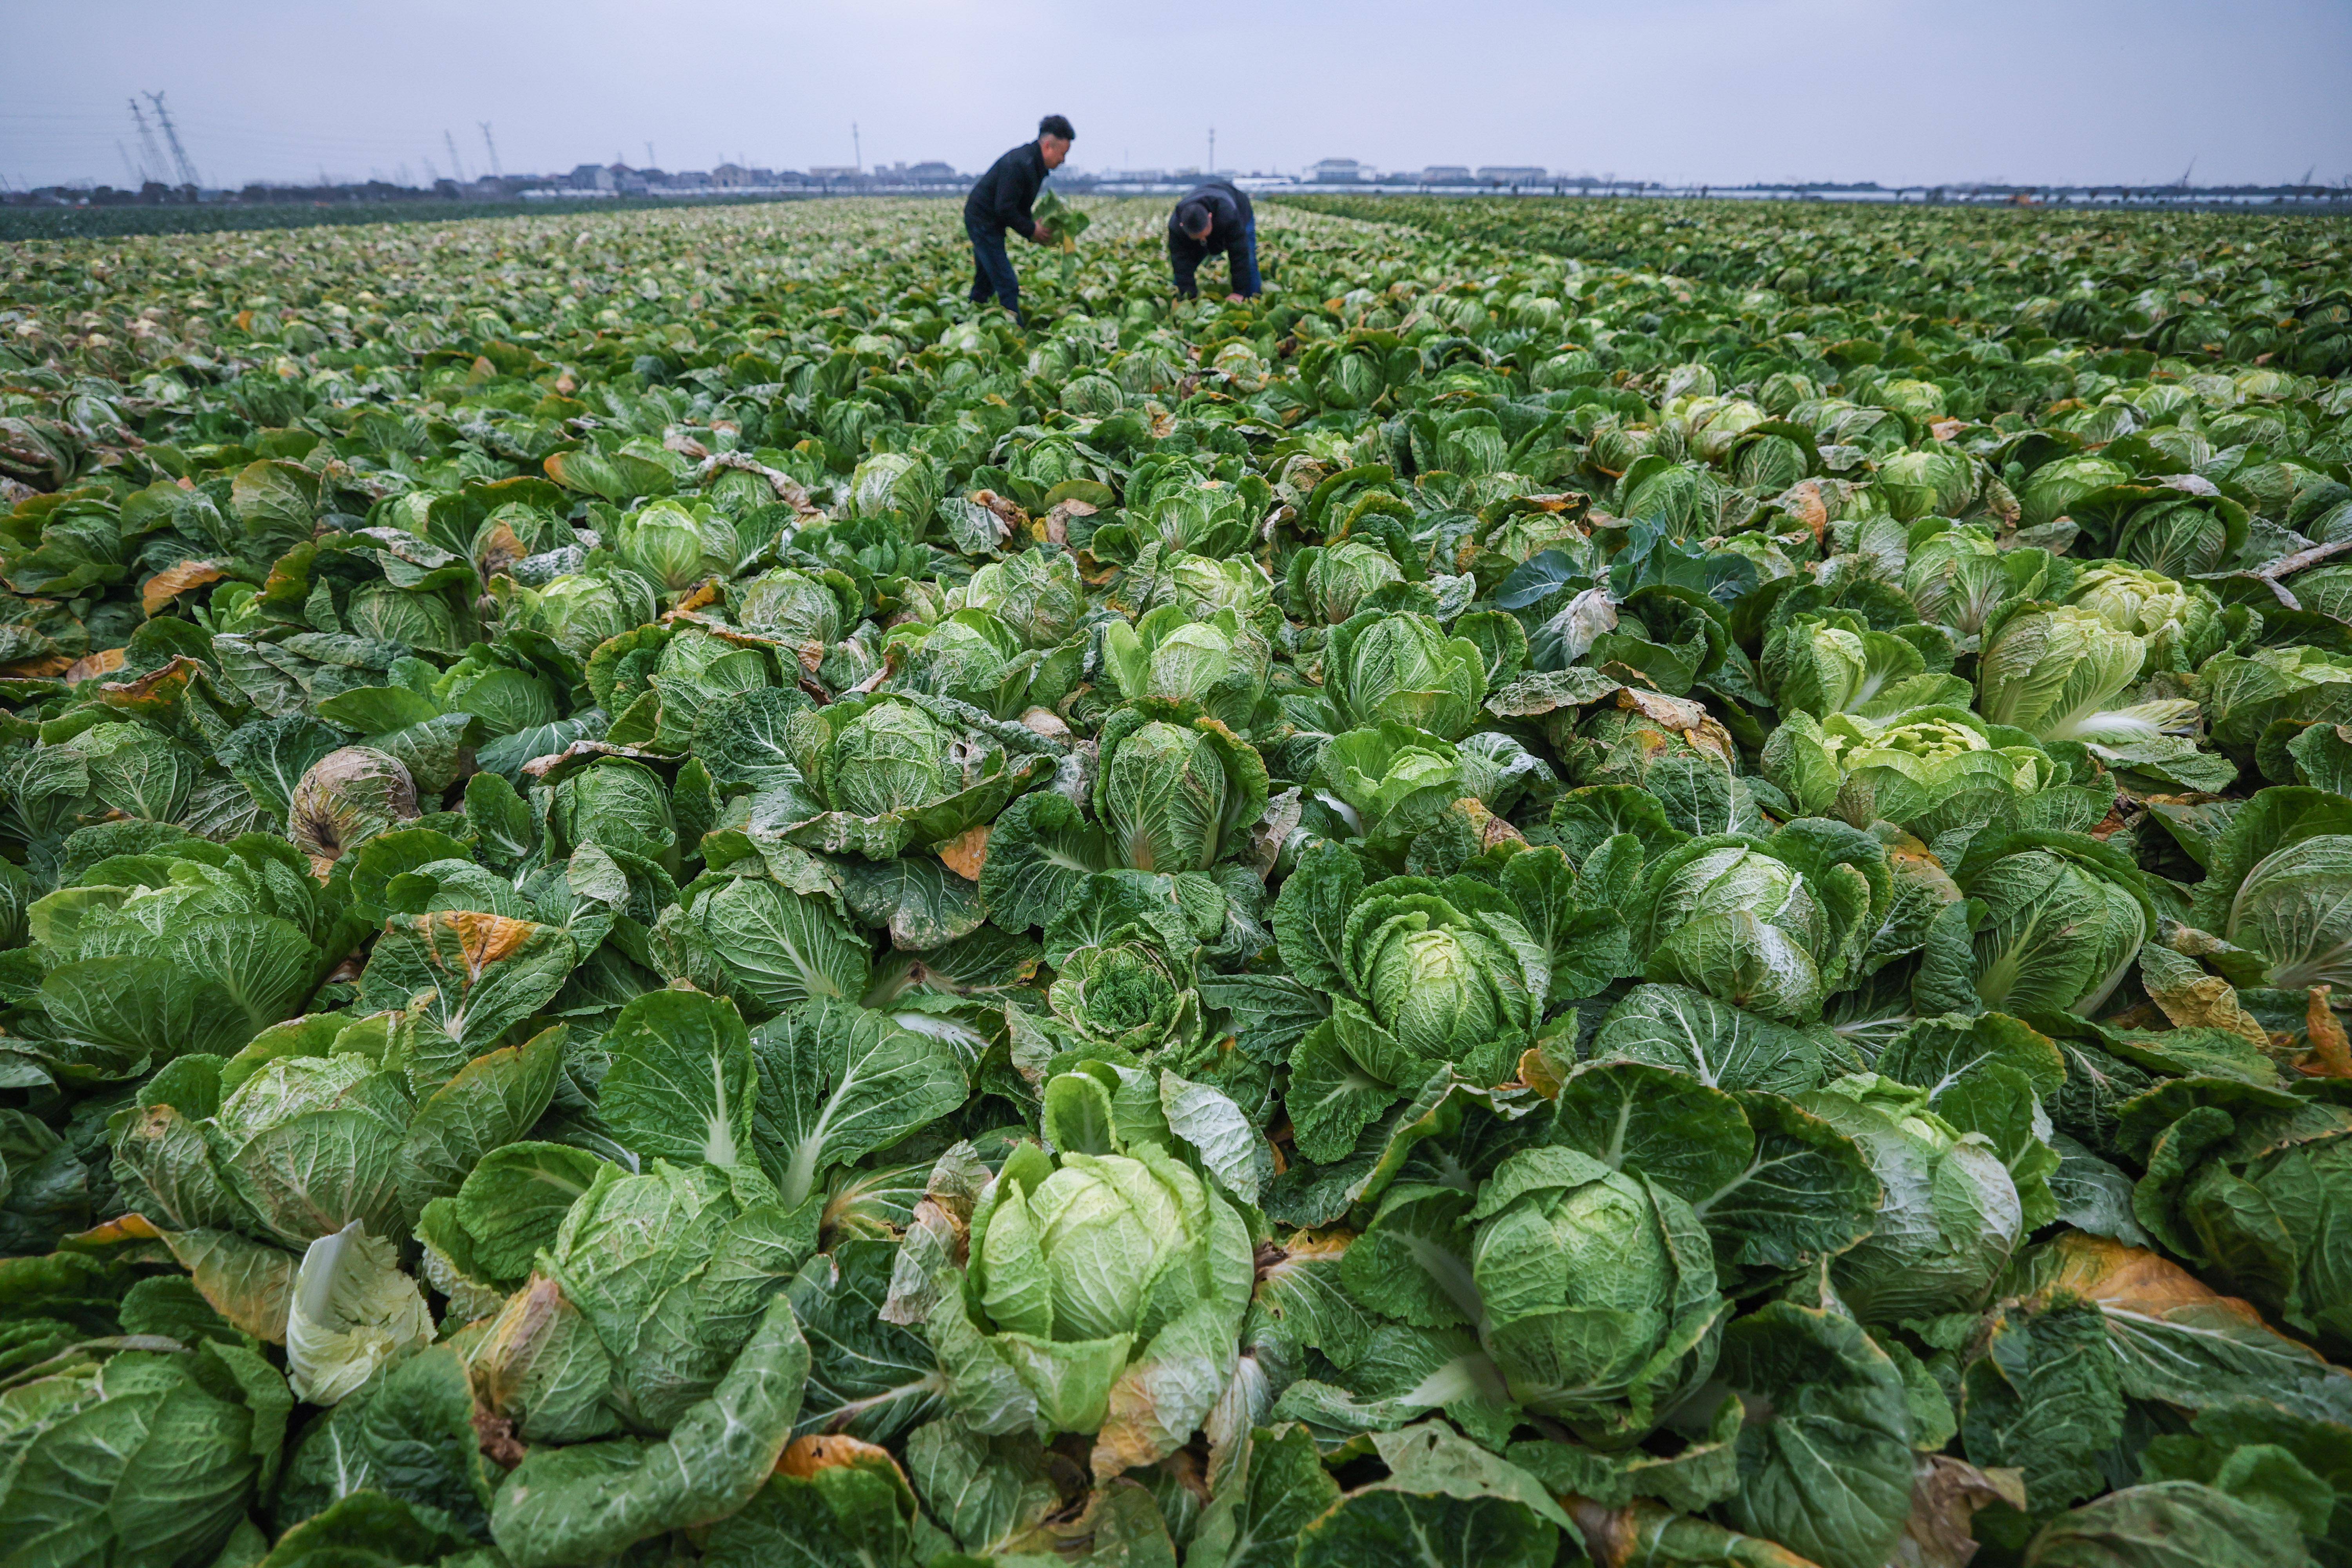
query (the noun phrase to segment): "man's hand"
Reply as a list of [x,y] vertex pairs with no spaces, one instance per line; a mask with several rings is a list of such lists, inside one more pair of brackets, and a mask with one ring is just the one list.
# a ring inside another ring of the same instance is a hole
[[1028,237],[1033,244],[1048,245],[1054,242],[1051,229],[1046,225],[1037,225]]

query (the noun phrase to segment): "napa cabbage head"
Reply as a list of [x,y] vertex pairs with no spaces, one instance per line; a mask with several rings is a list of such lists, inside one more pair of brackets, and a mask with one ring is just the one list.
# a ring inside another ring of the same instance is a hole
[[180,1058],[145,1085],[137,1110],[116,1120],[115,1163],[132,1206],[166,1227],[222,1230],[299,1249],[358,1222],[373,1236],[397,1243],[409,1234],[401,1189],[405,1140],[415,1105],[405,1073],[356,1050],[329,1054],[281,1056],[265,1063],[224,1095],[221,1058],[194,1055]]
[[539,590],[523,590],[519,607],[509,613],[513,623],[521,627],[543,632],[575,658],[585,659],[601,643],[654,619],[659,610],[652,584],[634,571],[609,566],[598,571],[572,574],[557,578]]
[[1248,1235],[1234,1209],[1181,1159],[1147,1142],[1121,1152],[1047,1154],[1035,1144],[1023,1144],[984,1191],[973,1213],[962,1304],[972,1324],[1035,1401],[1038,1428],[1045,1432],[1095,1433],[1105,1427],[1121,1384],[1142,1391],[1158,1368],[1219,1341],[1227,1357],[1247,1301],[1251,1273]]
[[1359,837],[1378,847],[1397,847],[1429,826],[1437,813],[1469,789],[1456,746],[1403,724],[1387,723],[1335,735],[1324,748],[1315,769],[1313,805],[1333,819],[1333,836]]
[[836,573],[814,574],[781,566],[730,588],[730,600],[736,623],[750,630],[799,643],[830,644],[841,640],[856,623],[859,605],[855,590]]
[[783,828],[791,841],[827,852],[855,851],[875,860],[893,858],[908,847],[947,839],[996,816],[1014,796],[1051,775],[1049,745],[1019,726],[999,723],[970,705],[922,694],[885,692],[850,696],[817,710],[795,713],[785,727],[785,749],[801,776],[802,791],[819,811]]
[[2211,590],[2145,568],[2111,561],[2085,570],[2067,595],[2066,603],[2095,615],[2112,627],[2142,637],[2147,647],[2139,674],[2142,679],[2159,670],[2192,672],[2231,642],[2233,620],[2242,626],[2244,615],[2230,617]]
[[1247,557],[1218,558],[1160,549],[1157,544],[1148,546],[1119,579],[1116,602],[1127,613],[1137,616],[1166,605],[1178,605],[1190,618],[1205,619],[1229,609],[1240,619],[1271,635],[1281,630],[1282,617],[1272,583],[1262,567]]
[[1973,844],[1956,878],[1962,891],[1979,905],[1968,963],[1973,991],[1985,1007],[2015,1015],[2040,1011],[2091,1014],[2112,994],[2155,930],[2155,915],[2138,869],[2122,851],[2077,833],[2017,831]]
[[1095,815],[1108,827],[1116,864],[1131,869],[1169,873],[1205,870],[1241,846],[1266,799],[1267,773],[1256,752],[1213,718],[1192,717],[1155,705],[1153,713],[1138,707],[1122,708],[1105,724],[1098,742],[1099,761],[1094,796]]
[[1818,1018],[1825,996],[1841,986],[1858,961],[1875,894],[1868,869],[1845,862],[1803,866],[1803,855],[1785,854],[1769,840],[1722,834],[1679,846],[1649,868],[1628,919],[1637,953],[1647,953],[1644,973],[1653,980],[1679,983],[1768,1016],[1798,1022]]
[[2040,527],[2067,513],[2070,508],[2098,491],[2132,479],[2133,469],[2119,461],[2094,454],[2081,453],[2058,458],[2033,470],[2019,486],[2017,494],[2025,527]]
[[1102,640],[1103,665],[1123,699],[1156,698],[1177,703],[1195,702],[1230,727],[1247,729],[1267,683],[1271,648],[1265,638],[1227,609],[1204,618],[1191,617],[1176,605],[1160,605],[1131,624],[1118,619],[1105,624]]
[[686,589],[714,576],[723,579],[734,570],[740,545],[733,523],[708,502],[662,499],[623,520],[613,546],[624,565],[667,591]]
[[[1285,884],[1272,918],[1284,963],[1302,984],[1330,994],[1330,1017],[1308,1031],[1292,1051],[1292,1102],[1300,1150],[1318,1162],[1339,1158],[1381,1108],[1444,1067],[1486,1084],[1501,1081],[1529,1042],[1551,984],[1552,951],[1531,935],[1521,904],[1497,886],[1468,877],[1391,877],[1366,882],[1364,857],[1340,843],[1328,841],[1309,847]],[[1559,850],[1549,850],[1567,877],[1572,877]]]
[[1088,611],[1086,586],[1074,557],[1066,552],[1022,551],[1000,562],[990,562],[976,569],[963,592],[964,606],[989,610],[1015,632],[1028,647],[1042,648],[1058,644],[1075,633]]
[[1343,935],[1346,977],[1354,999],[1341,999],[1342,1045],[1357,1039],[1363,1065],[1390,1082],[1412,1081],[1444,1062],[1475,1063],[1474,1076],[1512,1057],[1539,1014],[1549,978],[1515,906],[1471,879],[1401,877],[1372,883],[1349,911]]
[[1984,1133],[1964,1132],[1930,1108],[1930,1092],[1868,1073],[1843,1078],[1799,1101],[1853,1142],[1877,1176],[1884,1194],[1872,1234],[1832,1261],[1830,1273],[1841,1298],[1865,1322],[1892,1322],[1980,1307],[2023,1243],[2028,1227],[2026,1205],[2000,1152]]
[[1404,581],[1402,570],[1389,552],[1364,540],[1344,539],[1327,546],[1310,546],[1294,558],[1287,578],[1288,596],[1291,612],[1308,622],[1337,627],[1356,615],[1368,595],[1385,584]]
[[1129,925],[1110,933],[1106,941],[1076,949],[1057,968],[1046,999],[1055,1015],[1077,1036],[1081,1047],[1102,1048],[1139,1057],[1164,1047],[1181,1048],[1193,1043],[1200,1035],[1200,1002],[1187,964],[1181,963],[1140,929]]
[[1573,1149],[1542,1148],[1511,1155],[1489,1177],[1472,1210],[1471,1271],[1483,1317],[1481,1341],[1514,1400],[1526,1409],[1561,1422],[1585,1442],[1613,1448],[1636,1441],[1714,1370],[1720,1327],[1731,1310],[1717,1292],[1714,1253],[1706,1231],[1687,1202],[1634,1173],[1617,1171]]
[[1911,544],[1903,567],[1902,587],[1923,620],[1944,626],[1970,646],[1998,605],[2013,592],[2010,572],[1989,530],[1979,527],[1947,529]]
[[547,819],[550,839],[566,853],[587,843],[674,866],[678,857],[677,832],[669,796],[659,777],[643,764],[625,758],[603,757],[562,779],[555,787]]
[[531,1442],[573,1442],[618,1431],[665,1433],[717,1387],[755,1330],[769,1301],[814,1249],[818,1197],[788,1210],[773,1185],[755,1168],[697,1164],[682,1167],[655,1159],[641,1174],[610,1163],[598,1166],[588,1190],[574,1199],[523,1287],[513,1293],[470,1354],[486,1409],[510,1421]]
[[1976,498],[1978,480],[1974,464],[1966,455],[1944,447],[1900,452],[1880,465],[1874,482],[1892,516],[1904,522],[1932,515],[1958,516]]
[[2047,752],[2013,731],[1996,738],[1990,726],[1965,707],[1923,707],[1883,721],[1838,713],[1819,723],[1804,713],[1792,713],[1769,736],[1763,754],[1765,774],[1807,813],[1835,816],[1860,827],[1880,819],[1916,830],[1972,812],[2005,819],[2016,816],[2015,803],[2067,780],[2068,775]]
[[1889,633],[1872,629],[1849,616],[1826,617],[1801,614],[1768,637],[1759,668],[1780,710],[1822,715],[1852,711],[1881,717],[1924,705],[1966,700],[1967,684],[1955,676],[1927,672],[1925,656],[1911,642]]
[[1327,656],[1324,684],[1344,713],[1355,724],[1374,724],[1388,720],[1423,729],[1447,740],[1458,739],[1478,725],[1486,691],[1486,661],[1476,645],[1465,638],[1449,637],[1433,617],[1415,613],[1388,614],[1365,611],[1333,629]]
[[958,610],[929,626],[904,623],[892,630],[890,646],[907,650],[907,666],[898,685],[906,690],[950,698],[1004,717],[1031,706],[1041,662],[1036,653],[1024,648],[1016,632],[986,609]]
[[2198,720],[2198,703],[2189,699],[2164,699],[2135,703],[2123,700],[2148,657],[2148,641],[2091,608],[2020,601],[2005,609],[1988,628],[1979,659],[1978,710],[1988,721],[2017,728],[2042,741],[2074,741],[2120,746],[2186,731]]
[[436,591],[403,589],[387,581],[362,584],[352,591],[343,617],[352,632],[374,640],[449,656],[458,655],[473,639],[475,628],[461,619],[446,596]]
[[860,461],[852,474],[849,489],[853,516],[862,520],[889,520],[898,524],[911,538],[919,535],[930,523],[932,513],[943,491],[943,481],[935,466],[920,456],[900,453],[877,453]]

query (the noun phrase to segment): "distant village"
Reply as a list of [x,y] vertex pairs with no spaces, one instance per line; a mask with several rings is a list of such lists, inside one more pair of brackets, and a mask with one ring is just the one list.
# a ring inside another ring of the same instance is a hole
[[[1298,171],[1244,171],[1197,167],[1090,170],[1066,166],[1053,179],[1066,194],[1141,195],[1180,191],[1213,176],[1255,191],[1666,196],[1929,203],[2053,203],[2093,205],[2339,204],[2347,198],[2340,187],[2306,184],[2192,186],[2184,181],[2162,185],[2038,185],[1975,182],[1896,187],[1872,182],[1757,182],[1735,185],[1671,184],[1525,165],[1434,165],[1389,170],[1345,157],[1323,159]],[[0,204],[44,206],[311,204],[404,202],[559,204],[617,199],[647,200],[772,199],[824,195],[961,194],[975,177],[942,161],[780,170],[725,161],[706,171],[589,163],[558,174],[499,174],[420,183],[321,178],[318,184],[254,182],[235,189],[145,180],[134,189],[86,181],[36,189],[0,191]]]
[[[565,174],[490,174],[470,179],[438,178],[424,184],[375,179],[306,183],[254,182],[238,188],[205,188],[146,180],[136,189],[84,182],[5,193],[6,201],[48,205],[94,205],[430,200],[494,202],[612,198],[681,198],[834,194],[960,194],[976,176],[936,161],[779,170],[725,161],[708,170],[668,170],[624,163],[579,164]],[[1541,167],[1438,165],[1405,172],[1382,172],[1352,158],[1326,159],[1296,174],[1201,168],[1092,170],[1064,168],[1055,181],[1064,191],[1150,191],[1225,177],[1250,188],[1479,187],[1500,189],[1603,184],[1589,175],[1553,174]]]

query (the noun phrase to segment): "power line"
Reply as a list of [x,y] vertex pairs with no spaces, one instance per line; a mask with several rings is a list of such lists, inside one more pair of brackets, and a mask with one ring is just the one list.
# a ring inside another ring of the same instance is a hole
[[198,172],[188,156],[178,136],[161,90],[145,94],[153,109],[172,153],[181,183],[191,187],[202,187]]
[[502,171],[492,135],[490,121],[478,122],[488,150],[492,175],[496,177],[502,177]]
[[[142,173],[145,179],[161,179],[169,168],[135,97],[128,101],[145,155],[142,162]],[[151,168],[155,172],[148,173]]]
[[451,132],[445,127],[444,136],[454,176],[462,184],[468,179],[464,171],[464,166],[458,153]]

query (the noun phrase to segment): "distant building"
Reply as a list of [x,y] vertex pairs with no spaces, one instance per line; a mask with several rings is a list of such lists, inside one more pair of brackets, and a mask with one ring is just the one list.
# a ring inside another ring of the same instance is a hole
[[644,195],[648,193],[650,187],[645,174],[624,163],[615,163],[609,166],[607,171],[612,182],[611,188],[624,195]]
[[1511,184],[1542,183],[1549,179],[1548,171],[1542,167],[1529,166],[1501,166],[1490,165],[1478,167],[1475,177],[1479,182],[1495,184]]
[[827,184],[851,182],[863,177],[863,170],[854,166],[812,166],[807,173],[812,181]]
[[667,189],[679,191],[709,189],[715,184],[713,174],[700,171],[680,171],[667,176]]
[[756,183],[750,168],[730,162],[719,164],[709,173],[709,182],[711,186],[721,189],[739,189],[750,187]]
[[572,189],[607,192],[616,189],[616,184],[611,169],[604,165],[585,163],[576,166],[567,180]]
[[935,182],[949,181],[957,178],[957,171],[947,163],[934,160],[918,163],[906,168],[904,175],[910,180],[919,182]]
[[1476,183],[1470,167],[1459,165],[1430,165],[1423,168],[1417,176],[1419,183],[1432,184],[1465,184]]
[[1313,165],[1310,174],[1314,183],[1356,183],[1370,176],[1372,171],[1353,158],[1322,159]]

